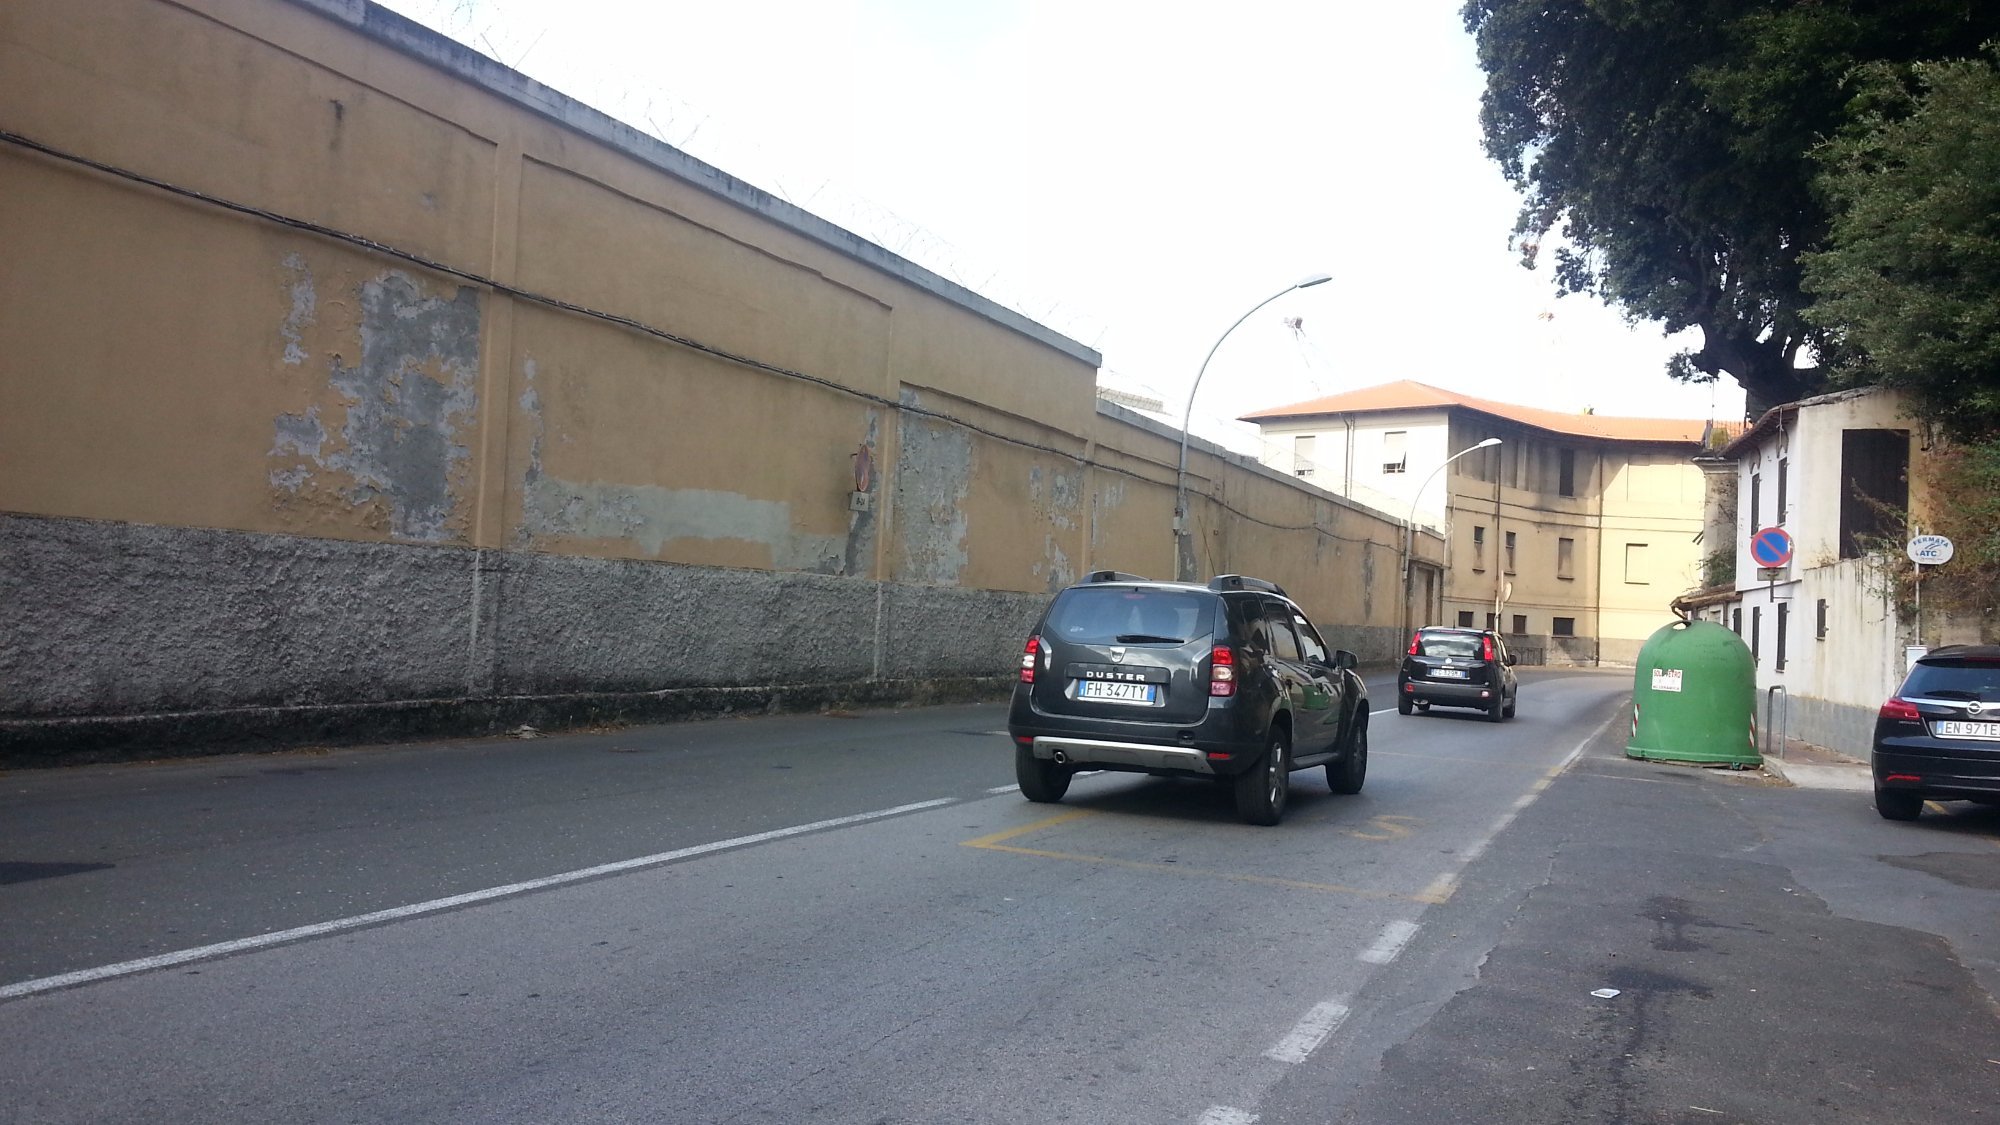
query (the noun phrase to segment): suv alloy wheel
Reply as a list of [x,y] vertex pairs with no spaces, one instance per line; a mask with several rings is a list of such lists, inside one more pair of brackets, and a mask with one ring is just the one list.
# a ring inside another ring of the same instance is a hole
[[1240,818],[1249,823],[1261,826],[1275,826],[1281,819],[1289,790],[1289,738],[1283,727],[1273,727],[1264,759],[1258,766],[1240,775],[1235,781],[1235,803]]

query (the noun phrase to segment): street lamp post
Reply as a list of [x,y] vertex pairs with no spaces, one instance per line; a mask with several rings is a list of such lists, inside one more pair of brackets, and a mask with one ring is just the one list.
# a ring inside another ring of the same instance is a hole
[[[1404,609],[1405,622],[1403,632],[1409,632],[1411,628],[1409,618],[1412,612],[1414,519],[1423,494],[1433,480],[1452,462],[1477,450],[1499,446],[1504,443],[1497,437],[1489,437],[1447,458],[1432,470],[1415,492],[1406,524],[1403,558],[1403,574],[1405,586]],[[1447,499],[1446,509],[1448,514],[1450,505]]]
[[1331,280],[1331,274],[1320,273],[1308,276],[1289,285],[1254,305],[1226,329],[1205,356],[1187,398],[1180,432],[1173,527],[1175,538],[1175,571],[1177,580],[1188,581],[1194,578],[1194,559],[1188,522],[1187,463],[1192,406],[1209,362],[1221,345],[1235,329],[1261,308],[1289,292],[1322,284]]

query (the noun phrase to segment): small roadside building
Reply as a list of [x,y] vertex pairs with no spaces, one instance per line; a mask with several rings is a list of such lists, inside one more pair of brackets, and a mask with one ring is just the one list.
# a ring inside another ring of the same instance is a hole
[[[1921,427],[1908,420],[1901,395],[1877,388],[1859,388],[1774,407],[1716,454],[1707,466],[1734,482],[1734,495],[1716,506],[1710,539],[1721,529],[1731,538],[1717,544],[1727,580],[1682,601],[1694,617],[1722,623],[1744,639],[1755,658],[1760,730],[1864,757],[1870,745],[1876,711],[1902,680],[1910,637],[1877,559],[1905,539],[1912,460],[1922,455]],[[1750,546],[1761,531],[1768,542],[1789,543],[1791,550],[1780,566],[1762,566]]]

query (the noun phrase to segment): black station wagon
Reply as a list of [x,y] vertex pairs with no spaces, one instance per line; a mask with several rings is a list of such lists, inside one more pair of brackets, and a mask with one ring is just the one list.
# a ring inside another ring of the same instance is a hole
[[1329,786],[1338,794],[1360,792],[1366,774],[1368,704],[1353,652],[1330,649],[1306,615],[1276,584],[1238,575],[1219,576],[1205,585],[1155,581],[1104,570],[1057,594],[1026,642],[1008,721],[1021,791],[1030,801],[1060,801],[1076,771],[1103,770],[1216,779],[1232,784],[1238,814],[1251,824],[1272,825],[1282,818],[1291,771],[1324,764]]
[[1896,694],[1881,707],[1876,721],[1871,756],[1875,803],[1880,816],[1894,820],[1916,820],[1927,800],[1969,800],[2000,805],[2000,646],[1943,646],[1917,659]]

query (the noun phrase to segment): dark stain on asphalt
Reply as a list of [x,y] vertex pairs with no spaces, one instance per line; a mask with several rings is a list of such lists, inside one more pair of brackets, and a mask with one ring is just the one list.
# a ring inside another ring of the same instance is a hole
[[79,863],[0,861],[0,885],[8,885],[113,868],[114,864],[100,863]]
[[1649,900],[1648,905],[1657,931],[1652,943],[1654,949],[1663,951],[1688,952],[1706,950],[1707,945],[1688,936],[1688,930],[1692,928],[1706,928],[1714,925],[1695,914],[1691,904],[1682,899],[1665,896],[1658,896]]
[[1988,890],[2000,890],[2000,867],[1987,857],[1968,853],[1950,852],[1934,852],[1911,856],[1879,855],[1877,859],[1886,864],[1903,869],[1925,873],[1969,889]]

